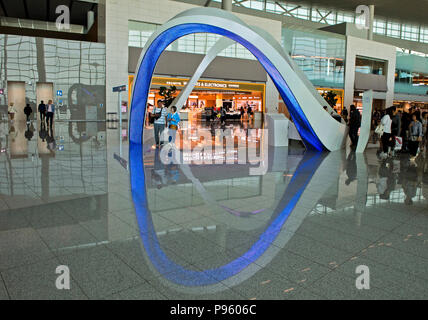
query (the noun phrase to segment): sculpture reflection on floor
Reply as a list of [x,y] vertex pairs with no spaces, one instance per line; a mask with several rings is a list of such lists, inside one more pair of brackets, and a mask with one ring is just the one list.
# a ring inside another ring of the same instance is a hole
[[324,159],[325,154],[321,153],[307,153],[301,161],[283,196],[273,214],[270,224],[248,251],[240,257],[221,267],[202,271],[196,271],[187,269],[173,262],[163,251],[158,241],[147,202],[146,185],[142,157],[142,148],[138,145],[131,145],[130,150],[130,174],[131,178],[132,194],[142,241],[145,253],[158,273],[162,274],[164,278],[174,283],[185,286],[203,286],[212,285],[238,274],[263,255],[277,237],[295,207],[306,187],[311,180],[314,173]]

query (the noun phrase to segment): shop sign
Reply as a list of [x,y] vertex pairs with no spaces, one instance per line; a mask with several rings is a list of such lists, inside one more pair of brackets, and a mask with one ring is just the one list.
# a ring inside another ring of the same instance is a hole
[[[252,91],[264,91],[265,84],[258,83],[260,84],[252,83],[242,83],[222,81],[216,81],[205,80],[196,82],[195,88],[208,88],[224,90],[240,90],[247,91],[245,90]],[[187,85],[188,79],[172,78],[153,77],[152,84],[157,85],[183,87]]]

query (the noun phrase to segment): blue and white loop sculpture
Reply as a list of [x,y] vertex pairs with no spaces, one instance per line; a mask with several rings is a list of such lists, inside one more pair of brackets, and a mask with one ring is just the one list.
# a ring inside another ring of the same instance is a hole
[[288,109],[295,125],[307,149],[321,151],[325,150],[334,151],[342,148],[346,139],[346,125],[339,123],[322,108],[327,104],[304,76],[302,72],[296,68],[288,55],[272,37],[258,28],[252,28],[231,13],[226,11],[212,8],[195,8],[186,11],[176,16],[163,25],[151,36],[142,52],[136,75],[133,89],[132,106],[130,116],[130,143],[141,144],[146,105],[152,77],[157,61],[164,50],[175,40],[186,35],[196,33],[211,33],[218,34],[236,41],[248,49],[262,65],[273,81]]
[[[255,56],[265,69],[275,84],[289,111],[306,147],[316,151],[335,151],[343,146],[346,136],[346,126],[336,121],[323,109],[324,101],[275,40],[263,31],[249,26],[229,12],[211,8],[196,8],[181,13],[163,25],[151,37],[142,52],[134,83],[129,131],[130,146],[129,153],[132,195],[144,250],[156,272],[162,274],[168,282],[177,284],[181,288],[195,288],[202,287],[206,290],[222,290],[216,285],[221,281],[229,285],[239,284],[244,273],[249,275],[257,271],[252,269],[254,265],[252,262],[265,259],[274,248],[271,244],[277,238],[318,168],[324,161],[324,156],[318,152],[312,155],[308,153],[302,161],[273,215],[270,224],[248,251],[238,258],[220,267],[201,271],[187,269],[177,264],[168,257],[159,244],[148,207],[143,162],[143,129],[148,95],[155,66],[160,56],[170,43],[185,35],[204,32],[218,34],[229,38],[243,45]],[[337,153],[331,153],[326,157],[332,157]],[[325,182],[334,175],[324,178]]]

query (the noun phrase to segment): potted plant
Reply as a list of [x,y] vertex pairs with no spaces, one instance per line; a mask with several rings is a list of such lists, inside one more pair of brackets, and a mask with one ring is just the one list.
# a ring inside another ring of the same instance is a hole
[[174,86],[170,86],[169,88],[161,86],[159,90],[159,95],[163,97],[164,106],[168,108],[170,106],[174,99],[175,98],[174,95],[176,92],[177,88]]
[[336,105],[338,98],[336,98],[337,94],[332,91],[327,91],[322,94],[323,97],[332,108],[334,108]]

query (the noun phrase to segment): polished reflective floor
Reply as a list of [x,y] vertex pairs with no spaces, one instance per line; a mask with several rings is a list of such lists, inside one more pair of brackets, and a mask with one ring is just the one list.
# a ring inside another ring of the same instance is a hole
[[[299,143],[275,148],[265,143],[268,135],[260,125],[232,124],[209,126],[197,123],[188,123],[177,137],[175,150],[155,149],[152,129],[146,128],[142,149],[128,146],[126,125],[118,129],[116,124],[100,122],[57,122],[52,130],[36,124],[0,122],[0,299],[331,299],[428,299],[428,165],[422,153],[413,165],[405,154],[387,161],[379,161],[374,148],[362,155],[346,150],[330,153],[309,153]],[[57,267],[62,265],[70,268],[70,290],[57,290]],[[357,289],[357,266],[368,266],[370,289]]]

